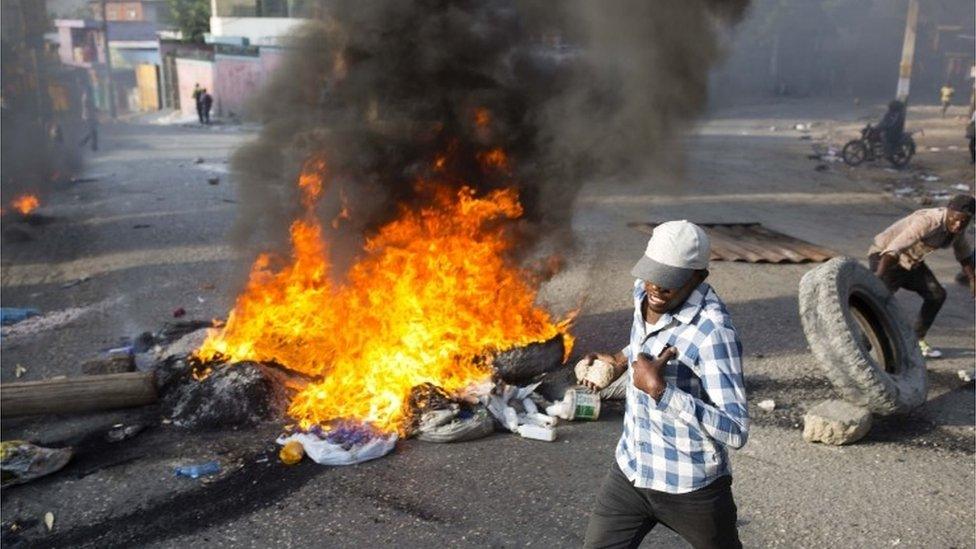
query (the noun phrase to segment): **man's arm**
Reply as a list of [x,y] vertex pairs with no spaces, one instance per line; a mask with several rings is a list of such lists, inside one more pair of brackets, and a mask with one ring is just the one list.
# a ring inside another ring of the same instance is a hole
[[663,374],[663,367],[640,357],[634,364],[635,387],[639,390],[640,404],[654,406],[659,410],[675,415],[687,423],[700,426],[713,440],[727,446],[738,449],[745,445],[748,435],[749,419],[741,363],[741,346],[734,331],[726,328],[720,328],[713,331],[699,349],[700,381],[711,403],[707,403],[669,384],[665,384],[655,405],[648,391],[655,392],[653,387],[639,385],[638,381],[644,370],[656,369]]
[[974,271],[974,263],[976,263],[976,252],[966,235],[966,230],[953,240],[953,250],[956,258],[962,267],[963,272],[966,274],[971,291],[976,295],[976,271]]
[[889,270],[891,267],[897,263],[897,258],[895,255],[884,253],[880,257],[875,273],[878,278],[882,278],[885,272]]

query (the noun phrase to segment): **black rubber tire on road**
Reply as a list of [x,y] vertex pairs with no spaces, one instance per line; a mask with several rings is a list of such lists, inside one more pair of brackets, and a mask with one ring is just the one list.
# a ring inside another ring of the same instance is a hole
[[[811,350],[835,388],[849,401],[878,414],[905,413],[923,404],[927,394],[927,374],[916,336],[906,321],[893,296],[873,273],[853,258],[839,257],[807,272],[800,281],[799,302],[801,322]],[[870,340],[879,345],[878,358],[871,353]],[[870,328],[870,333],[864,331],[865,322]]]
[[851,140],[846,144],[842,150],[842,157],[845,163],[851,166],[857,166],[864,162],[867,156],[868,151],[862,140]]
[[889,162],[894,166],[898,168],[902,168],[906,166],[914,155],[916,151],[916,147],[913,139],[909,137],[900,144],[898,151],[889,158]]

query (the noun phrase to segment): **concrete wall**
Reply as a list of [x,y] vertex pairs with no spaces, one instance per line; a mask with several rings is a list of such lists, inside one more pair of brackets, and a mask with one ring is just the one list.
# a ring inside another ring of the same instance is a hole
[[264,72],[261,58],[257,57],[215,55],[214,72],[215,83],[213,95],[215,103],[214,109],[218,115],[225,116],[231,113],[240,116],[245,115],[245,107],[248,99],[259,90],[264,81]]
[[185,115],[196,116],[196,105],[192,95],[194,87],[196,83],[210,91],[214,96],[214,63],[210,61],[204,61],[193,59],[176,58],[175,62],[178,82],[181,112]]
[[306,20],[295,18],[251,17],[211,17],[211,33],[215,36],[238,36],[248,38],[251,45],[280,45],[280,39],[290,34],[296,26],[302,24]]

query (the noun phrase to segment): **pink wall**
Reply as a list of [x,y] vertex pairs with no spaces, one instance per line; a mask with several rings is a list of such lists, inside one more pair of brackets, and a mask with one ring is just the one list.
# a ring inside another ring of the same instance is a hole
[[259,90],[264,80],[264,75],[261,60],[256,57],[216,56],[214,69],[216,82],[214,96],[216,113],[223,116],[233,113],[238,116],[244,115],[247,100]]
[[175,58],[181,110],[184,115],[196,116],[196,105],[192,95],[194,86],[197,82],[214,96],[215,102],[219,99],[215,92],[214,79],[214,62],[181,58]]
[[260,48],[260,57],[264,73],[266,79],[271,77],[284,60],[285,51],[280,49],[276,49],[265,47]]

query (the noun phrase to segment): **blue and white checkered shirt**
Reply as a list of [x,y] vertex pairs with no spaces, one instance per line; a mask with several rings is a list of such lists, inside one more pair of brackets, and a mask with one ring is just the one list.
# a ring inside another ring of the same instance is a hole
[[641,309],[646,295],[643,282],[637,279],[634,289],[635,309],[629,345],[623,350],[630,364],[641,351],[656,358],[668,344],[676,348],[678,356],[667,364],[664,374],[667,387],[658,402],[633,385],[632,368],[626,370],[628,378],[623,432],[616,449],[616,460],[623,473],[638,487],[673,493],[685,493],[704,487],[720,477],[731,473],[725,446],[740,449],[746,442],[749,423],[741,360],[741,344],[724,305],[710,286],[703,281],[677,310],[665,314],[653,325],[646,324]]

